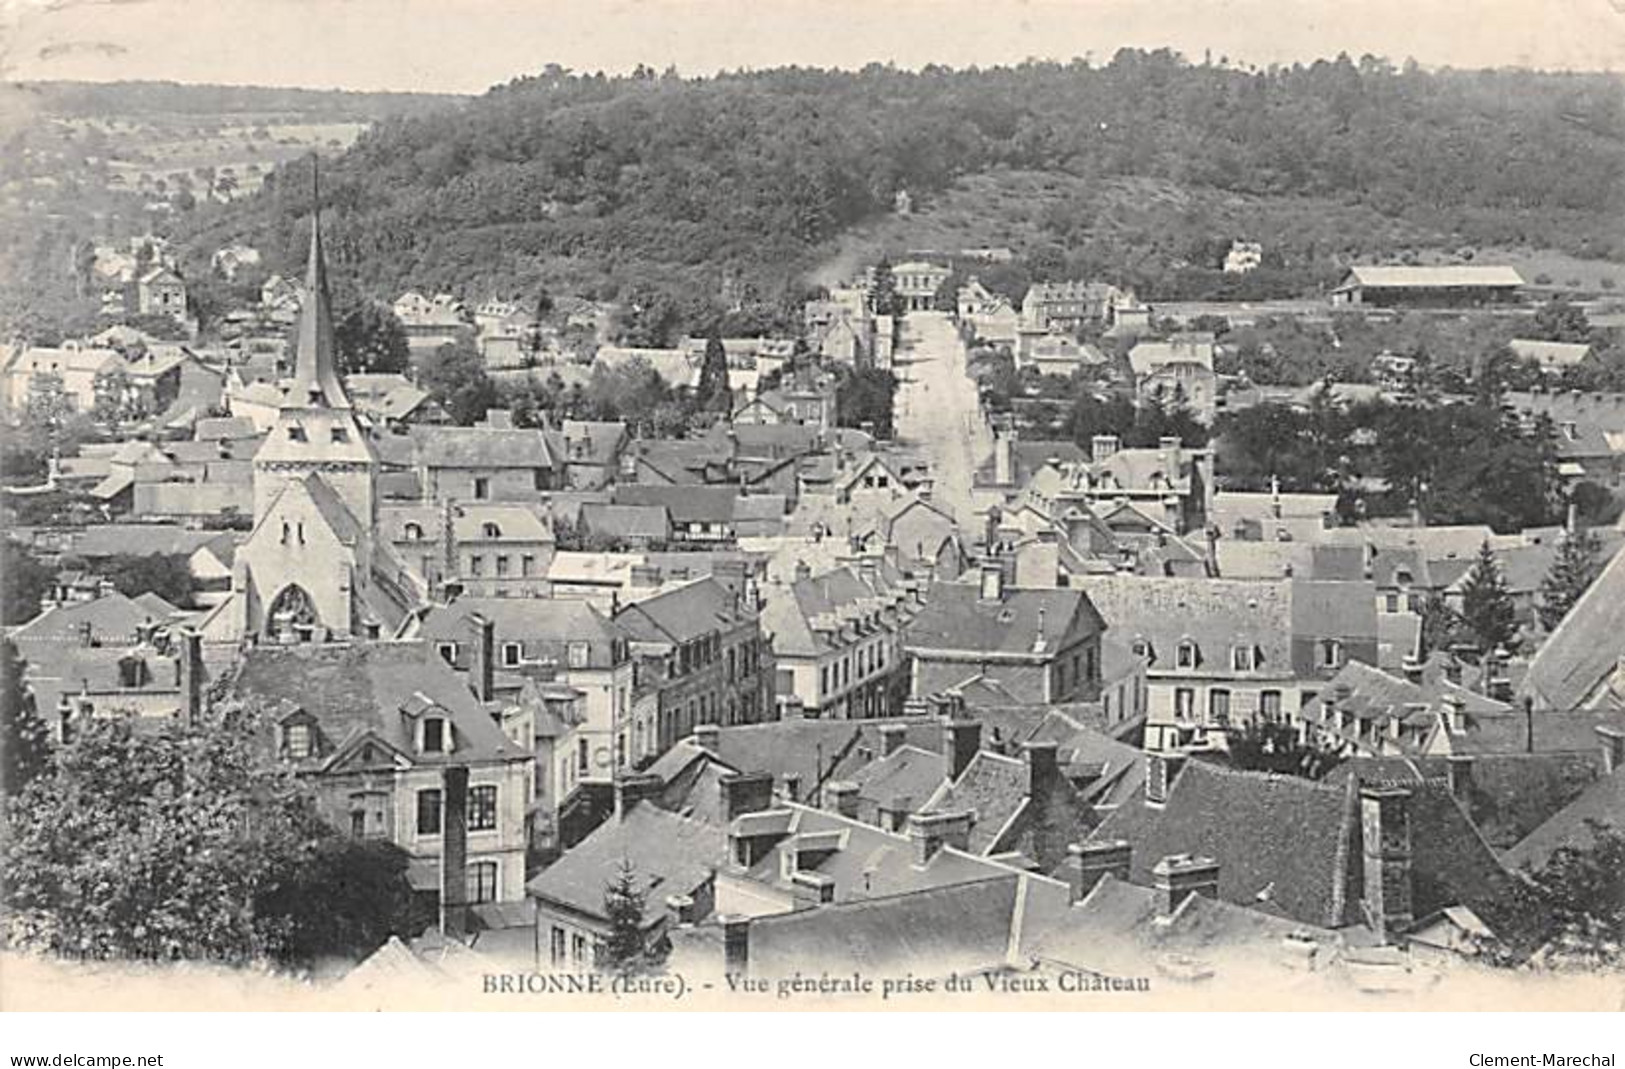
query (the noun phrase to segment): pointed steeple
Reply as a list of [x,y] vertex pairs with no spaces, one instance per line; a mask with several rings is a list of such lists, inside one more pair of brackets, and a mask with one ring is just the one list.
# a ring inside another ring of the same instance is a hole
[[348,409],[351,405],[344,392],[336,371],[336,346],[321,238],[319,190],[316,161],[313,156],[312,169],[313,202],[309,256],[305,284],[305,294],[298,327],[294,381],[285,397],[290,407],[322,407]]

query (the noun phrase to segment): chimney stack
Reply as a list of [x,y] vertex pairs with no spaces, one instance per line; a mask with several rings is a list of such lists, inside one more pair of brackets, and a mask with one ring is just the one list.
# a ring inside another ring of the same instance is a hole
[[1187,759],[1184,754],[1156,752],[1149,752],[1147,756],[1145,791],[1145,800],[1148,805],[1160,806],[1165,804],[1170,796],[1177,778]]
[[1120,442],[1118,436],[1109,434],[1097,434],[1092,437],[1091,444],[1091,460],[1097,464],[1111,457],[1118,451]]
[[956,813],[912,814],[908,820],[908,834],[913,850],[913,861],[916,866],[925,866],[945,845],[961,850],[967,849],[972,822],[972,813]]
[[1064,867],[1064,877],[1069,886],[1073,902],[1081,901],[1103,877],[1109,874],[1119,881],[1128,881],[1131,866],[1132,846],[1127,840],[1109,840],[1069,844],[1067,860]]
[[459,940],[468,934],[467,853],[467,799],[470,773],[466,766],[448,765],[442,770],[442,834],[440,912],[440,928],[443,938]]
[[720,787],[725,820],[730,822],[741,816],[770,809],[774,805],[773,792],[774,782],[772,774],[767,772],[729,773],[720,777]]
[[625,773],[617,776],[614,785],[617,812],[623,817],[642,801],[658,797],[664,789],[664,782],[660,776],[652,773]]
[[883,723],[879,728],[881,743],[881,757],[887,757],[897,752],[906,743],[907,733],[907,725],[899,723]]
[[1607,725],[1598,725],[1595,730],[1601,744],[1603,757],[1603,772],[1605,776],[1611,776],[1625,766],[1625,730]]
[[1447,757],[1447,767],[1448,785],[1451,795],[1465,807],[1473,787],[1473,773],[1474,759],[1472,755],[1462,754],[1452,754]]
[[1389,943],[1411,926],[1414,920],[1411,877],[1412,843],[1410,820],[1410,791],[1402,788],[1384,787],[1363,787],[1360,793],[1365,915],[1369,926],[1382,942]]
[[731,915],[720,918],[723,930],[724,958],[724,969],[728,976],[742,977],[748,975],[749,967],[749,932],[751,920],[748,916]]
[[1458,694],[1447,694],[1443,699],[1445,720],[1448,733],[1452,735],[1464,734],[1466,729],[1465,699]]
[[949,779],[957,780],[980,749],[980,739],[981,725],[979,721],[969,720],[950,720],[944,726],[945,754],[948,760],[947,774]]
[[1406,654],[1402,659],[1402,672],[1406,681],[1413,685],[1422,685],[1424,678],[1424,669],[1422,659],[1412,654]]
[[1154,883],[1157,919],[1169,920],[1190,895],[1197,894],[1217,900],[1219,881],[1219,863],[1211,858],[1183,854],[1164,857],[1152,870]]
[[674,927],[686,927],[694,924],[696,905],[693,897],[683,894],[674,894],[666,897],[665,901],[670,925]]
[[197,723],[201,719],[204,701],[204,671],[201,635],[195,630],[188,628],[182,630],[179,635],[178,666],[180,697],[180,713],[183,723],[189,725]]
[[859,785],[846,781],[828,781],[823,787],[821,808],[848,818],[856,819],[858,810],[859,794]]
[[495,658],[494,637],[494,622],[479,613],[469,613],[468,620],[472,629],[471,681],[475,696],[483,703],[495,701],[494,682]]
[[719,726],[715,724],[698,724],[694,730],[694,737],[697,744],[705,751],[713,756],[718,754],[719,740]]
[[1007,429],[995,436],[994,449],[994,475],[996,486],[1010,486],[1015,482],[1014,459],[1014,449],[1016,433],[1013,429]]
[[1058,744],[1052,740],[1032,740],[1023,744],[1028,772],[1028,797],[1035,800],[1048,797],[1059,777]]

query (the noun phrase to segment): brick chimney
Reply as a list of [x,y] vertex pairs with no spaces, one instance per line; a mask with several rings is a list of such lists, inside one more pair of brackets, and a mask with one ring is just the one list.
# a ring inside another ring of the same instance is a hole
[[886,757],[895,753],[906,743],[907,733],[907,725],[899,723],[884,723],[878,728],[881,741],[881,756]]
[[908,833],[913,853],[913,861],[916,866],[925,866],[945,845],[961,850],[967,849],[972,822],[972,813],[958,813],[914,814],[908,819]]
[[1107,840],[1068,845],[1068,857],[1063,869],[1063,875],[1071,891],[1071,900],[1075,902],[1084,898],[1103,877],[1109,874],[1120,881],[1128,881],[1132,856],[1132,846],[1127,840]]
[[671,927],[683,927],[695,924],[696,904],[694,898],[685,894],[674,894],[666,897],[665,901],[668,917],[668,922]]
[[1186,761],[1185,754],[1152,752],[1146,754],[1146,776],[1144,796],[1146,804],[1156,806],[1164,805],[1170,797],[1178,776]]
[[470,641],[471,655],[470,671],[471,675],[470,683],[476,697],[482,702],[493,702],[495,697],[494,679],[495,663],[494,623],[479,613],[470,613],[467,618],[472,632]]
[[178,658],[177,668],[180,697],[179,713],[183,723],[190,725],[199,721],[203,712],[205,672],[202,655],[202,636],[195,630],[188,628],[180,632],[177,652]]
[[724,819],[729,822],[741,816],[770,809],[774,803],[773,792],[774,782],[772,774],[767,772],[729,773],[720,777],[720,788]]
[[947,761],[947,776],[956,781],[980,749],[981,723],[973,720],[951,720],[944,724],[944,750]]
[[449,765],[442,770],[442,834],[440,908],[440,928],[442,936],[448,939],[460,939],[469,933],[467,881],[467,803],[469,772],[467,766]]
[[1443,699],[1443,705],[1444,719],[1447,732],[1452,735],[1464,734],[1466,730],[1465,700],[1460,694],[1447,694]]
[[1046,798],[1052,792],[1059,777],[1058,744],[1051,740],[1033,740],[1022,744],[1028,770],[1028,797],[1032,799]]
[[1460,754],[1452,754],[1447,757],[1447,769],[1448,785],[1451,795],[1465,806],[1473,787],[1473,775],[1474,759],[1472,755]]
[[616,778],[614,785],[617,810],[623,817],[642,801],[658,797],[664,789],[664,782],[660,776],[652,773],[623,773]]
[[749,967],[749,951],[751,919],[747,916],[731,915],[720,918],[723,931],[723,952],[725,973],[730,976],[742,977],[748,975]]
[[878,808],[881,827],[888,831],[905,833],[909,817],[914,808],[914,797],[907,794],[896,794]]
[[1156,915],[1159,920],[1169,920],[1190,895],[1197,894],[1213,899],[1218,897],[1219,875],[1220,868],[1218,862],[1210,858],[1184,854],[1164,857],[1152,870],[1155,891]]
[[849,781],[828,781],[822,788],[821,808],[848,818],[856,818],[858,809],[859,795],[859,786]]
[[1413,654],[1406,654],[1402,659],[1402,672],[1405,680],[1413,685],[1421,685],[1424,679],[1423,670],[1423,663],[1421,659]]
[[1613,775],[1625,766],[1625,729],[1607,725],[1597,725],[1595,732],[1601,744],[1603,759],[1603,772],[1605,776]]
[[1412,885],[1412,840],[1410,820],[1411,791],[1395,787],[1363,787],[1360,792],[1364,895],[1363,904],[1367,923],[1381,941],[1388,943],[1409,928],[1414,921]]

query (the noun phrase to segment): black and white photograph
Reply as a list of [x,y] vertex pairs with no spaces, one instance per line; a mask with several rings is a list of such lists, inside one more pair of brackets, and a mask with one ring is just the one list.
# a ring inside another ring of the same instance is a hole
[[[1030,0],[10,0],[0,24],[0,1010],[921,1011],[1625,1011],[1625,0]],[[1616,1052],[1534,1021],[1526,1051],[1459,1033],[1446,1065],[1613,1065]],[[15,1065],[185,1065],[56,1026]]]

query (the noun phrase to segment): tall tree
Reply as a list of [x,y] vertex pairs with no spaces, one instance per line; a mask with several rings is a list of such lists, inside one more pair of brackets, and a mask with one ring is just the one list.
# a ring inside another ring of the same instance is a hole
[[374,302],[363,300],[344,315],[334,327],[339,369],[342,374],[363,373],[403,373],[409,365],[410,353],[405,329],[392,310]]
[[119,592],[127,597],[135,597],[145,593],[153,593],[179,608],[191,608],[197,583],[186,556],[179,554],[152,554],[142,555],[120,554],[110,558],[100,569]]
[[26,665],[10,639],[0,639],[0,796],[15,795],[48,770],[50,757],[49,729],[39,716],[23,678]]
[[1600,545],[1595,534],[1583,527],[1563,537],[1558,553],[1542,582],[1538,612],[1543,626],[1549,630],[1555,629],[1600,572],[1598,560]]
[[55,571],[41,562],[21,544],[6,538],[0,540],[0,625],[18,625],[34,618],[39,613],[41,600],[50,590],[54,581]]
[[422,364],[421,383],[455,423],[466,427],[477,422],[501,400],[499,392],[487,373],[483,360],[469,343],[444,344]]
[[635,869],[629,860],[623,859],[615,875],[605,888],[604,910],[610,921],[611,930],[601,949],[597,964],[600,969],[630,975],[648,971],[658,960],[658,952],[647,944],[644,919],[647,891],[639,882]]
[[1516,633],[1515,607],[1499,565],[1486,539],[1481,545],[1478,555],[1464,581],[1461,618],[1480,650],[1485,653],[1510,645]]
[[1534,896],[1533,904],[1554,934],[1542,952],[1543,964],[1555,968],[1578,968],[1589,972],[1618,970],[1625,965],[1625,836],[1616,826],[1593,819],[1585,822],[1592,842],[1560,846],[1541,869],[1528,873]]
[[313,800],[290,769],[277,761],[262,741],[270,736],[270,720],[257,708],[214,702],[196,724],[139,729],[126,717],[95,718],[76,724],[71,740],[57,749],[54,774],[37,778],[5,803],[6,839],[0,846],[0,896],[8,903],[4,936],[9,945],[36,951],[110,959],[303,962],[325,954],[364,955],[390,934],[414,935],[414,918],[398,912],[409,897],[404,852],[341,839],[319,819]]
[[697,400],[703,411],[732,413],[732,394],[729,386],[726,350],[718,330],[714,327],[707,338],[696,392]]
[[874,267],[873,283],[870,296],[873,309],[877,315],[897,315],[899,310],[895,281],[890,260],[883,256]]

